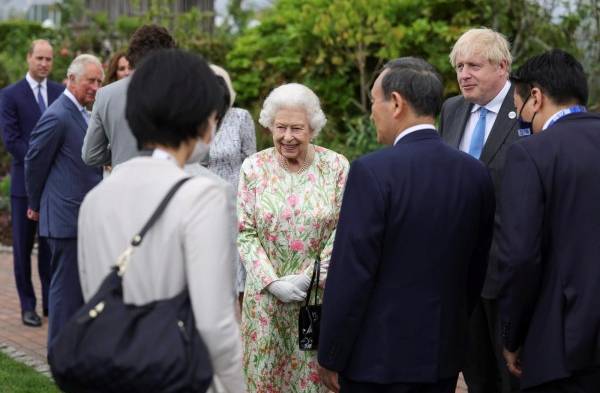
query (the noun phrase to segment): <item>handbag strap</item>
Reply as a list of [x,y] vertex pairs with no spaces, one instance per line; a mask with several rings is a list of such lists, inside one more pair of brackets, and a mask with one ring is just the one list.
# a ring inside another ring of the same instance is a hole
[[132,239],[130,244],[135,247],[139,246],[143,240],[144,236],[148,231],[160,217],[164,211],[166,207],[174,195],[181,186],[186,182],[192,178],[190,177],[185,177],[176,182],[169,190],[156,209],[140,231]]
[[192,178],[190,177],[186,177],[177,181],[169,190],[153,213],[141,229],[132,239],[129,246],[119,257],[116,264],[118,269],[118,275],[123,276],[130,258],[133,252],[133,248],[140,245],[145,235],[148,231],[161,216],[170,201],[179,188],[186,182]]
[[[308,307],[310,304],[310,298],[311,292],[313,289],[313,285],[316,284],[315,286],[314,291],[314,303],[316,306],[317,302],[317,288],[320,281],[320,256],[317,256],[316,260],[315,261],[314,268],[313,272],[311,276],[311,279],[306,298],[306,306]],[[316,278],[316,283],[315,282],[315,276]]]

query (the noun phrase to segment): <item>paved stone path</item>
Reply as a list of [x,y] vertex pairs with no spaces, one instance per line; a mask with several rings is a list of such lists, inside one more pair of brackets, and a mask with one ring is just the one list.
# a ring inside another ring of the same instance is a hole
[[[49,369],[46,360],[47,327],[48,323],[47,318],[43,318],[43,324],[41,328],[27,327],[21,323],[20,307],[14,280],[11,250],[0,248],[0,351],[50,377]],[[33,277],[35,291],[38,298],[38,314],[42,316],[41,303],[41,297],[39,277],[34,269]],[[462,377],[458,381],[456,393],[468,393]],[[37,266],[37,262],[33,256],[32,266]]]
[[[43,325],[39,328],[28,327],[21,323],[20,306],[14,280],[12,257],[10,250],[1,249],[0,254],[0,350],[19,361],[28,365],[49,376],[49,370],[46,360],[47,318],[43,318]],[[41,295],[39,277],[35,271],[34,280],[34,286],[38,300],[38,314],[42,316],[41,303]],[[37,267],[37,262],[33,260],[32,265]]]

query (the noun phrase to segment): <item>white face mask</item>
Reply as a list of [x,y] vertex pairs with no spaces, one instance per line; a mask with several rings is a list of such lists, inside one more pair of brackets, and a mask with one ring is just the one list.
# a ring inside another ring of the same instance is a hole
[[[192,153],[186,161],[186,164],[191,164],[198,163],[203,166],[207,166],[208,165],[210,149],[210,144],[207,144],[200,139],[202,138],[198,138],[196,144]],[[216,132],[216,126],[211,128],[211,144],[214,139]]]

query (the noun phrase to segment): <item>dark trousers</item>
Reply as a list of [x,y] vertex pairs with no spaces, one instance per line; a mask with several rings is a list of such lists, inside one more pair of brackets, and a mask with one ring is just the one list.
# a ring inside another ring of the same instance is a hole
[[502,342],[498,317],[498,308],[496,300],[481,299],[474,311],[469,322],[469,331],[467,349],[466,363],[463,369],[463,374],[470,393],[507,393],[519,391],[518,379],[513,376],[509,372],[502,354]]
[[436,383],[404,383],[382,384],[355,382],[341,376],[339,377],[340,385],[340,393],[454,393],[455,391],[458,376],[450,379],[439,381]]
[[[20,301],[21,311],[34,311],[36,307],[36,298],[32,282],[31,254],[33,247],[37,230],[37,222],[28,219],[26,215],[28,206],[27,197],[11,196],[11,216],[13,240],[13,258],[15,281]],[[48,308],[48,296],[51,277],[50,256],[50,252],[45,238],[38,238],[38,271],[41,283],[42,295],[42,302],[43,310],[47,312]]]
[[78,271],[77,258],[77,238],[71,238],[67,239],[47,238],[51,253],[52,279],[50,284],[49,299],[50,303],[49,316],[48,347],[50,347],[53,341],[59,333],[62,327],[79,308],[84,304],[82,294]]
[[568,378],[557,380],[534,387],[522,390],[523,393],[596,393],[600,392],[600,369],[596,369],[594,370],[579,372]]

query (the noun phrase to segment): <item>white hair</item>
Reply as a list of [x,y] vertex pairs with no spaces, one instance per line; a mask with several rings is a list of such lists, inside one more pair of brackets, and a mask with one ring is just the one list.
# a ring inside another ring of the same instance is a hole
[[74,75],[76,80],[79,80],[84,73],[85,73],[85,69],[88,64],[93,64],[98,66],[102,72],[102,78],[104,78],[104,71],[102,65],[100,61],[96,56],[89,54],[81,54],[74,59],[69,66],[67,72],[67,77]]
[[303,109],[306,113],[312,133],[315,138],[325,125],[327,120],[321,108],[319,100],[317,96],[311,89],[304,85],[296,83],[290,83],[279,86],[272,91],[265,100],[259,118],[259,123],[266,128],[272,129],[276,113],[280,110],[286,108],[296,108]]

